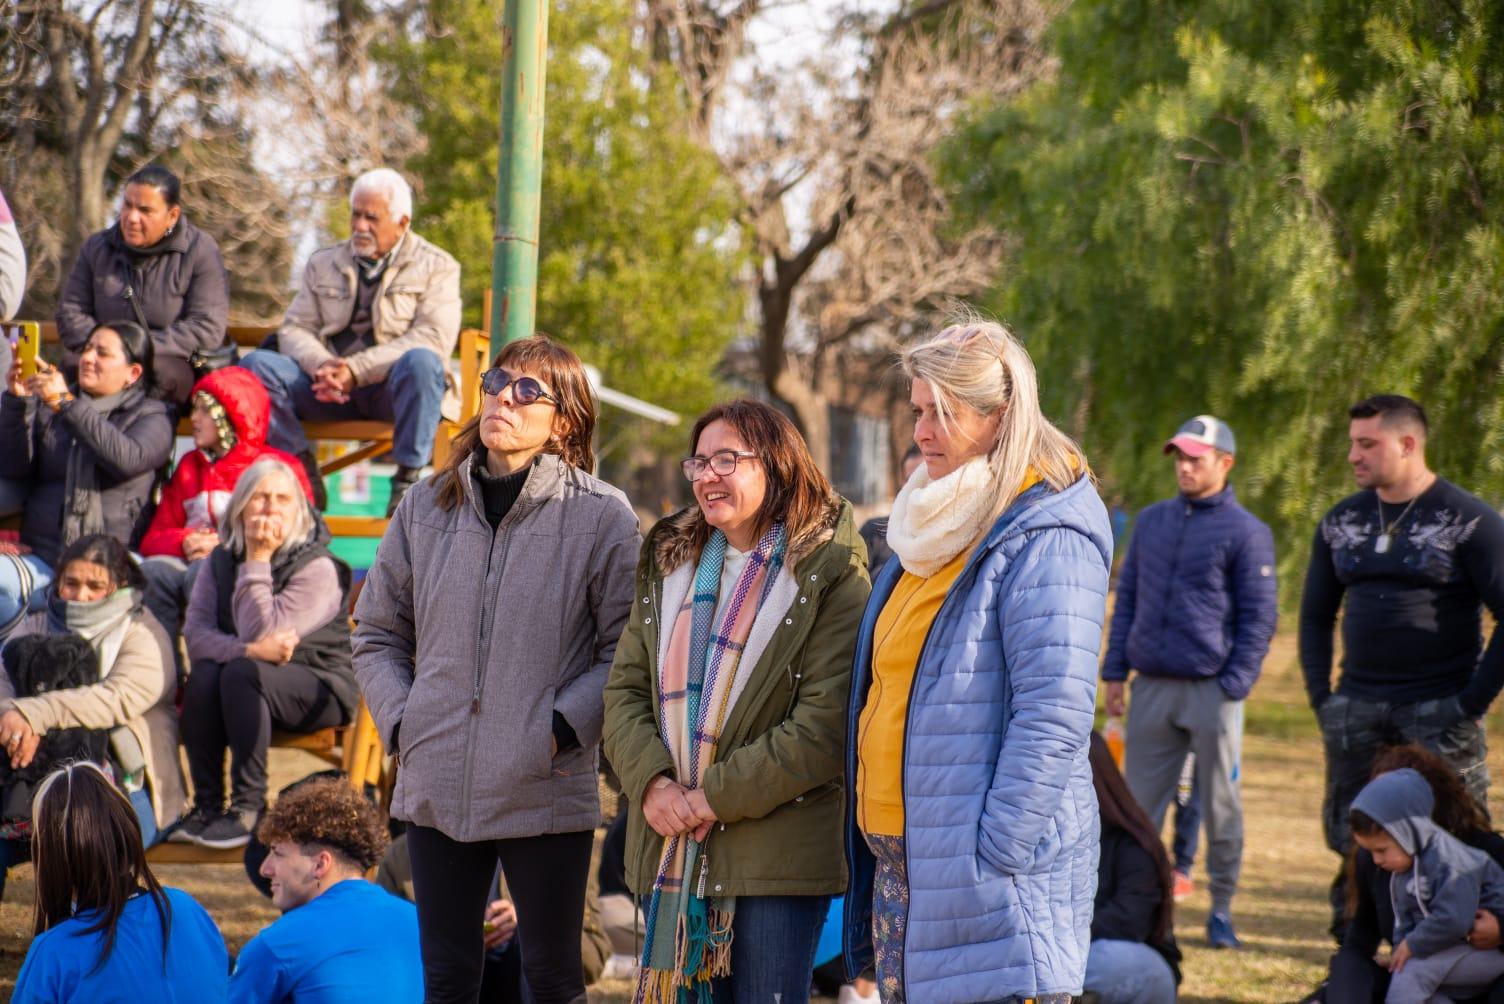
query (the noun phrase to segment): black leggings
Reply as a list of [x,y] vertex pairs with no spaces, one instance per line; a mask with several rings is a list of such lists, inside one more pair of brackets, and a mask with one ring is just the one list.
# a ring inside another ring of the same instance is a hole
[[517,944],[530,997],[534,1004],[569,1004],[586,1001],[581,952],[581,933],[593,835],[591,831],[474,842],[455,841],[436,829],[409,823],[406,832],[419,924],[427,1004],[475,1004],[482,984],[484,911],[498,859],[517,915]]
[[217,812],[224,808],[224,756],[227,748],[231,756],[231,810],[254,815],[265,807],[267,788],[267,753],[273,727],[303,734],[343,724],[347,717],[330,689],[305,664],[289,663],[279,665],[243,657],[222,664],[203,659],[193,663],[184,691],[179,735],[187,752],[196,808]]

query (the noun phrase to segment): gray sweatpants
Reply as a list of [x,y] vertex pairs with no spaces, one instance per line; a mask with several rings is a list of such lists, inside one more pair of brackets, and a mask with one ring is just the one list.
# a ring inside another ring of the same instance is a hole
[[1195,781],[1202,800],[1206,840],[1206,861],[1213,911],[1227,913],[1238,883],[1243,843],[1243,817],[1239,784],[1244,704],[1227,698],[1214,678],[1194,680],[1134,675],[1127,719],[1125,777],[1132,793],[1157,830],[1162,828],[1167,807],[1175,794],[1187,753],[1195,753]]
[[1467,999],[1483,993],[1504,973],[1504,954],[1497,950],[1475,949],[1464,943],[1423,958],[1412,956],[1392,979],[1385,997],[1386,1004],[1451,1004],[1454,998]]

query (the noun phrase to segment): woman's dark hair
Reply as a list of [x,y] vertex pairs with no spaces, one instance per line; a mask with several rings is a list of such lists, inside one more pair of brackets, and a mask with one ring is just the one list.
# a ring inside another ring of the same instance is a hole
[[163,935],[163,963],[165,971],[171,908],[162,887],[148,866],[137,816],[127,800],[97,765],[82,760],[57,769],[42,782],[32,804],[32,856],[35,882],[34,937],[77,915],[98,911],[82,934],[104,933],[104,943],[92,972],[96,972],[107,962],[115,943],[118,921],[128,900],[144,891],[156,904]]
[[[1456,770],[1437,754],[1417,743],[1386,747],[1375,759],[1370,774],[1370,779],[1403,768],[1414,769],[1426,781],[1433,793],[1432,821],[1453,836],[1464,838],[1469,834],[1492,832],[1492,825],[1486,809],[1471,796]],[[1354,846],[1349,849],[1345,867],[1347,916],[1355,916],[1359,895],[1356,864],[1361,848]],[[1353,811],[1348,819],[1354,832],[1371,836],[1373,831],[1358,830],[1357,821],[1361,813]]]
[[125,180],[127,185],[137,184],[150,186],[157,190],[168,206],[179,206],[182,181],[172,171],[158,163],[152,163],[136,171]]
[[[814,461],[802,436],[789,418],[767,403],[753,399],[739,399],[713,406],[696,420],[689,437],[689,453],[694,454],[703,431],[716,421],[724,421],[734,430],[762,465],[767,487],[756,531],[759,536],[776,522],[783,522],[788,539],[792,540],[824,518],[825,508],[835,497],[834,489]],[[694,551],[699,553],[710,538],[711,527],[701,519],[692,532]]]
[[[541,452],[559,455],[564,462],[586,472],[594,469],[593,437],[596,420],[594,395],[582,362],[570,349],[541,333],[507,344],[491,363],[493,367],[527,371],[539,377],[557,400],[557,414],[563,417],[567,430],[562,440],[550,439]],[[453,438],[448,459],[435,475],[435,500],[441,509],[452,510],[461,504],[465,493],[458,473],[461,463],[480,446],[481,413],[479,411]]]
[[102,330],[114,331],[121,344],[123,352],[128,362],[142,366],[141,386],[149,395],[156,390],[154,369],[155,347],[149,332],[136,322],[127,320],[117,320],[98,324],[90,331],[90,337]]
[[138,565],[132,560],[126,548],[114,537],[104,534],[91,534],[79,538],[65,548],[55,563],[56,576],[59,580],[67,566],[74,561],[84,561],[104,567],[108,571],[116,589],[127,588],[146,589],[146,580]]
[[1162,944],[1173,930],[1173,875],[1171,865],[1159,835],[1144,811],[1134,799],[1103,737],[1095,729],[1090,736],[1089,758],[1103,829],[1114,826],[1126,832],[1149,856],[1155,865],[1161,889],[1160,903],[1153,914],[1150,944]]

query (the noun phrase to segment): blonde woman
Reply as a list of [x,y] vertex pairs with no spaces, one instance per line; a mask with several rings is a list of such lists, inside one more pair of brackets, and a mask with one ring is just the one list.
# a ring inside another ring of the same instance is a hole
[[852,872],[846,907],[847,971],[858,972],[875,960],[883,1002],[1064,1001],[1082,990],[1097,873],[1098,813],[1087,759],[1111,546],[1108,520],[1080,448],[1041,415],[1033,363],[1009,331],[993,322],[955,324],[902,353],[902,368],[912,383],[914,438],[924,458],[896,499],[887,538],[897,557],[876,580],[858,641],[848,718],[848,862]]

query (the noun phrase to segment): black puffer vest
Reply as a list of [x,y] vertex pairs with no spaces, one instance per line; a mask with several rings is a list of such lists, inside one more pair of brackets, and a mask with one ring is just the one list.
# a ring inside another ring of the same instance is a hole
[[[347,613],[351,576],[350,567],[327,550],[327,531],[321,529],[316,538],[290,553],[277,555],[272,562],[272,593],[280,593],[300,569],[320,558],[329,558],[337,570],[341,593],[339,611],[331,621],[301,639],[290,661],[306,666],[330,689],[349,721],[358,702],[359,695],[353,672],[351,657],[350,625]],[[217,595],[217,620],[219,630],[232,636],[237,633],[233,620],[233,595],[239,566],[243,560],[223,545],[213,551],[209,560]]]

